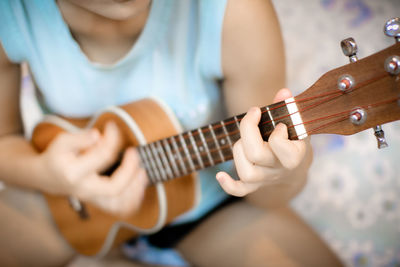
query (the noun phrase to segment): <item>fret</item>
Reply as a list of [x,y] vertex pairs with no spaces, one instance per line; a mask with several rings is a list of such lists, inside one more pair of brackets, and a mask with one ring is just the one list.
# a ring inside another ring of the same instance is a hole
[[192,145],[192,147],[194,151],[196,156],[197,156],[199,165],[200,167],[200,169],[204,169],[204,165],[201,155],[200,157],[199,149],[195,141],[195,139],[194,139],[191,131],[189,131],[188,134],[189,139]]
[[169,145],[167,139],[163,139],[162,141],[163,141],[164,148],[166,148],[167,153],[169,160],[170,164],[171,163],[174,175],[174,177],[178,177],[181,176],[180,172],[176,164],[176,159],[173,157],[170,146]]
[[150,152],[149,149],[148,145],[144,146],[143,145],[144,152],[145,150],[146,155],[149,160],[152,167],[152,169],[154,172],[154,178],[153,182],[160,182],[161,180],[161,176],[158,169],[157,168],[153,158],[152,157]]
[[199,136],[204,147],[210,164],[210,166],[214,166],[215,164],[210,152],[210,150],[205,139],[204,134],[203,136],[203,132],[199,127],[197,130],[199,134]]
[[216,164],[223,162],[220,155],[220,152],[217,146],[214,138],[211,131],[210,130],[210,125],[206,125],[208,126],[201,127],[200,129],[203,135],[209,151],[212,159],[212,161],[215,165]]
[[216,123],[212,125],[213,131],[217,139],[219,144],[219,148],[223,156],[223,160],[225,161],[231,159],[232,157],[232,150],[230,145],[229,144],[229,136],[226,135],[222,126],[221,123]]
[[221,123],[222,127],[223,130],[229,145],[232,150],[233,148],[232,141],[230,135],[228,133],[227,129],[226,129],[224,121],[219,122]]
[[198,131],[201,129],[191,130],[191,137],[196,147],[195,149],[198,151],[198,156],[202,159],[197,161],[199,161],[199,166],[197,166],[199,169],[208,167],[213,165],[211,161],[207,151],[208,147],[205,144],[202,139],[201,133]]
[[153,154],[156,161],[156,165],[157,165],[160,171],[161,175],[161,179],[164,181],[168,180],[167,179],[167,175],[165,171],[164,166],[162,164],[157,151],[155,147],[154,148],[154,143],[150,143],[149,145],[152,153]]
[[148,162],[148,159],[145,152],[143,150],[145,149],[142,147],[138,147],[138,151],[141,158],[141,161],[144,166],[145,169],[148,175],[149,179],[153,182],[155,182],[152,180],[155,176],[153,169],[151,167]]
[[194,165],[193,160],[189,151],[187,145],[183,136],[183,134],[178,135],[178,136],[186,157],[188,160],[189,165],[191,169],[191,171],[195,171],[196,169]]
[[212,125],[209,125],[209,130],[211,134],[215,144],[215,146],[217,150],[221,160],[221,162],[225,162],[224,157],[220,148],[219,143],[217,139],[214,131]]
[[224,125],[226,130],[229,135],[232,145],[237,141],[240,139],[240,130],[237,121],[237,117],[229,119],[228,119],[224,121]]
[[159,153],[161,155],[161,159],[163,164],[165,167],[167,174],[167,180],[168,178],[170,179],[174,178],[174,176],[171,169],[170,164],[169,165],[168,160],[162,145],[161,142],[162,141],[158,141],[156,142]]
[[275,128],[278,123],[282,122],[286,124],[287,119],[288,120],[286,108],[282,105],[282,101],[274,104],[267,107],[261,108],[262,114],[259,126],[261,134],[262,134],[264,140],[267,142],[270,135]]
[[186,133],[182,133],[182,142],[183,140],[186,146],[185,147],[187,150],[187,154],[190,158],[189,164],[192,163],[191,167],[193,167],[192,170],[192,172],[194,167],[194,170],[201,169],[201,162],[200,162],[195,150],[197,147],[195,143],[193,147],[193,145],[190,136],[193,133],[189,132],[184,132]]
[[238,116],[234,116],[233,118],[235,121],[237,128],[240,129],[240,124],[239,123]]
[[275,128],[276,127],[275,122],[272,115],[269,107],[267,105],[266,109],[270,119],[272,123],[273,128]]
[[183,172],[183,174],[187,174],[188,173],[185,162],[184,161],[180,153],[179,146],[178,148],[177,142],[174,136],[169,139],[172,140],[173,147],[175,151],[174,153],[174,157],[176,160],[177,158],[179,162]]

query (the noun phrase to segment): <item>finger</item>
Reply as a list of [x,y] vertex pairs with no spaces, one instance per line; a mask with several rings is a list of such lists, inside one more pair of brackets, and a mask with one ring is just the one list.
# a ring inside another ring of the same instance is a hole
[[132,148],[128,148],[124,154],[122,161],[120,165],[114,172],[110,177],[105,176],[101,176],[96,174],[91,175],[87,178],[83,179],[80,185],[82,191],[91,197],[108,196],[115,196],[121,193],[123,190],[130,182],[133,178],[139,167],[139,163],[138,154],[136,150]]
[[137,150],[133,148],[129,148],[126,152],[120,166],[117,168],[111,176],[112,186],[115,187],[105,191],[108,195],[113,196],[120,194],[131,182],[136,177],[137,173],[141,170],[140,163],[140,158]]
[[290,90],[286,88],[283,88],[279,90],[275,96],[273,102],[276,103],[282,101],[291,97],[292,97],[292,94]]
[[119,157],[119,153],[121,149],[121,144],[120,133],[116,124],[112,122],[106,124],[104,134],[99,140],[96,145],[92,147],[79,156],[77,160],[77,168],[81,169],[82,173],[82,176],[95,172],[100,172],[104,171],[117,161]]
[[245,156],[240,140],[235,144],[233,152],[235,165],[238,175],[243,182],[248,183],[258,183],[262,182],[271,181],[275,179],[279,173],[282,167],[282,166],[271,150],[268,156],[269,160],[265,159],[272,165],[268,166],[260,166],[248,161]]
[[258,108],[252,107],[243,118],[240,124],[240,133],[241,137],[240,141],[242,142],[243,149],[247,159],[252,162],[258,165],[264,165],[268,164],[269,151],[268,143],[263,140],[258,126],[261,116],[261,110]]
[[273,152],[279,160],[284,167],[291,170],[297,167],[305,156],[306,148],[306,143],[302,140],[295,140],[293,141],[288,139],[287,126],[281,123],[276,126],[269,139],[269,144]]
[[246,195],[257,190],[260,186],[260,184],[254,183],[243,183],[242,181],[238,180],[234,180],[230,175],[225,172],[218,172],[216,176],[217,179],[220,185],[226,193],[227,193],[231,195],[241,197]]
[[122,194],[122,202],[119,206],[118,212],[121,216],[125,217],[132,214],[139,209],[143,200],[148,183],[147,175],[144,169],[140,169],[131,183],[127,186]]
[[79,153],[79,152],[88,148],[96,144],[100,138],[100,133],[95,128],[90,130],[83,130],[79,132],[75,133],[69,133],[65,132],[57,136],[53,143],[52,147],[58,150],[65,151],[71,151],[75,153]]
[[144,169],[140,169],[135,175],[128,186],[124,188],[123,192],[120,194],[115,196],[97,197],[93,202],[103,209],[114,214],[124,217],[126,217],[132,214],[139,209],[143,200],[147,186],[148,182],[146,174]]

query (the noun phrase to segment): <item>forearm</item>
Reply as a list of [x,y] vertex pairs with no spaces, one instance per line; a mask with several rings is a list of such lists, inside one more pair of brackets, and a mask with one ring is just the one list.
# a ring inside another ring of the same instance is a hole
[[275,208],[288,204],[290,200],[294,198],[301,191],[305,185],[307,181],[308,173],[309,168],[312,162],[313,156],[312,148],[310,144],[309,140],[307,140],[307,151],[305,156],[302,162],[298,167],[293,170],[289,171],[284,177],[280,178],[278,183],[274,184],[268,184],[260,188],[254,192],[246,196],[246,200],[253,204],[261,207],[265,207],[270,209]]
[[7,184],[29,188],[42,190],[45,183],[46,176],[42,173],[39,161],[39,155],[26,139],[18,135],[8,135],[0,138],[0,180]]

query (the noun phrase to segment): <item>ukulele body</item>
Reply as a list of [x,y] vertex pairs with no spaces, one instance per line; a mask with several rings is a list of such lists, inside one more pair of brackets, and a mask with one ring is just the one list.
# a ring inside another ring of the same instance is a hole
[[[103,255],[114,245],[124,241],[140,232],[148,233],[155,232],[178,216],[191,209],[196,201],[197,179],[196,174],[190,174],[183,177],[152,185],[147,188],[143,202],[139,210],[132,216],[125,218],[111,215],[88,203],[84,204],[89,217],[83,218],[72,207],[68,197],[45,194],[48,205],[58,229],[70,245],[78,252],[85,255]],[[78,131],[83,128],[97,128],[101,131],[107,121],[112,120],[116,122],[122,133],[124,147],[141,145],[177,134],[180,129],[176,119],[167,108],[154,99],[145,99],[119,107],[114,107],[105,110],[90,120],[80,120],[63,119],[52,115],[35,127],[32,137],[32,143],[38,151],[43,151],[59,133],[66,131]]]

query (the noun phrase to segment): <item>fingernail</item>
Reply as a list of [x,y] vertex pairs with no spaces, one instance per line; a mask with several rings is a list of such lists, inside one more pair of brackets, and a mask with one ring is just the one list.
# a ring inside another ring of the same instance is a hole
[[217,173],[216,175],[216,179],[221,183],[223,183],[224,180],[223,177],[222,173]]
[[258,112],[259,108],[255,107],[251,107],[248,112],[249,113],[254,113]]

